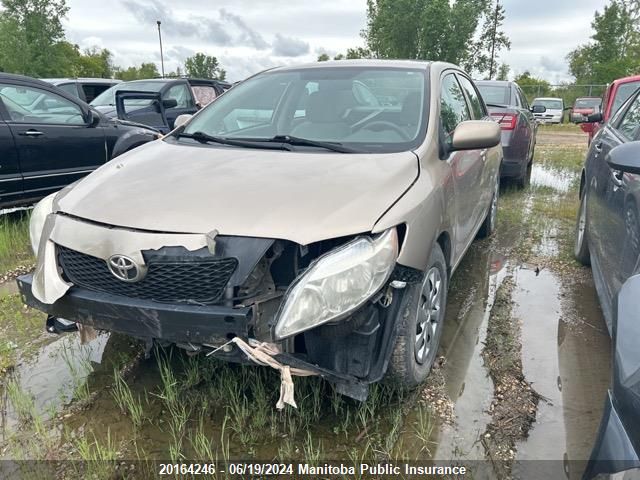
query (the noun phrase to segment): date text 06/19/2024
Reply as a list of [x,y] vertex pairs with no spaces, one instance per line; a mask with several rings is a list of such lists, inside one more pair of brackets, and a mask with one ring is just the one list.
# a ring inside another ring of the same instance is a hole
[[300,476],[337,475],[391,475],[434,476],[447,475],[464,476],[468,471],[466,466],[419,465],[401,464],[371,464],[363,463],[359,465],[330,464],[314,465],[303,463],[231,463],[220,465],[213,463],[187,463],[175,464],[167,463],[159,465],[159,475],[211,475],[217,473],[226,473],[233,476],[279,476],[296,474]]

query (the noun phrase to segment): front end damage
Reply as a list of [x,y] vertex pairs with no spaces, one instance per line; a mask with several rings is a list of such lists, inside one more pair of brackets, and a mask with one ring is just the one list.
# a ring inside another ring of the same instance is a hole
[[[382,380],[396,339],[396,319],[403,318],[403,290],[407,283],[420,281],[421,273],[395,264],[403,231],[392,229],[380,235],[362,235],[322,241],[303,246],[291,241],[219,235],[215,231],[207,234],[181,234],[143,231],[99,224],[60,213],[51,213],[46,216],[38,243],[38,264],[34,274],[20,277],[18,283],[24,302],[48,314],[84,325],[137,337],[150,344],[152,340],[174,343],[192,353],[204,353],[227,361],[275,365],[257,360],[252,348],[267,352],[277,365],[289,367],[292,373],[319,375],[334,384],[338,392],[359,400],[366,400],[369,384]],[[342,267],[340,255],[363,256],[370,263],[363,269]],[[359,291],[362,298],[344,300],[341,296],[346,291]],[[328,304],[322,290],[328,282],[332,301]],[[289,326],[286,319],[298,319]]]

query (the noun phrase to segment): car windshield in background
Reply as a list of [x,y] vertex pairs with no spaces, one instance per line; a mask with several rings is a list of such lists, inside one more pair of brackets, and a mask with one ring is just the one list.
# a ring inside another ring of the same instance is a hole
[[479,90],[486,104],[503,105],[510,105],[510,88],[507,86],[491,85],[481,84],[477,84]]
[[613,116],[619,109],[631,96],[640,86],[640,81],[631,82],[620,84],[616,92],[610,116]]
[[426,118],[424,106],[426,102],[425,71],[416,69],[399,69],[384,67],[334,67],[265,72],[250,79],[235,87],[200,113],[188,124],[183,133],[188,136],[195,133],[235,140],[266,141],[286,137],[338,144],[360,152],[394,152],[412,149],[420,143],[426,132]]
[[[151,92],[159,92],[166,84],[162,82],[128,82],[116,85],[106,90],[95,98],[90,104],[93,106],[111,106],[115,105],[115,93],[120,90]],[[135,100],[137,106],[145,106],[150,104],[152,100],[147,100],[139,99],[141,100]]]
[[575,108],[592,108],[599,107],[601,104],[601,99],[599,98],[587,98],[585,99],[577,99],[575,103]]
[[551,110],[562,110],[563,108],[563,104],[561,100],[538,100],[540,99],[533,101],[533,105],[539,105],[544,106],[546,109]]

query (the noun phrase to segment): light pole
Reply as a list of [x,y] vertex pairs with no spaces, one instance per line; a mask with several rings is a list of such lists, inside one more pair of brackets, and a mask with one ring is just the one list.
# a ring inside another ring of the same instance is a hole
[[164,65],[163,54],[162,40],[161,31],[161,21],[157,20],[158,31],[159,39],[160,50],[161,62],[161,73],[163,79],[165,75]]

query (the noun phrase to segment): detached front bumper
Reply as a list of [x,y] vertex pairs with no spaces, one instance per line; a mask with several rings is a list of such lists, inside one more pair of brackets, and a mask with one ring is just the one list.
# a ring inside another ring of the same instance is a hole
[[99,329],[117,332],[140,338],[153,338],[166,340],[175,343],[211,344],[219,343],[223,339],[228,339],[230,334],[248,338],[251,307],[233,308],[221,306],[208,306],[168,304],[107,294],[74,287],[52,304],[42,303],[32,294],[33,274],[18,277],[17,283],[24,303],[48,314]]

